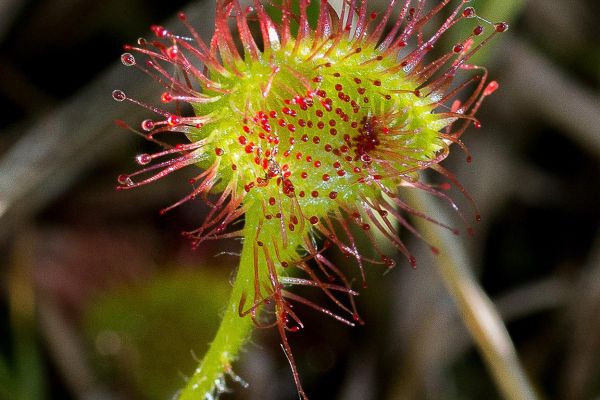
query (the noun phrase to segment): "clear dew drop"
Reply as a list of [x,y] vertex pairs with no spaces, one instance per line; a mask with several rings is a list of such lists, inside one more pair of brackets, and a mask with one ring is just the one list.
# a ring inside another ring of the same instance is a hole
[[462,15],[466,18],[474,18],[476,15],[475,11],[473,7],[468,7],[464,9]]
[[136,162],[141,165],[145,165],[149,163],[152,159],[152,157],[148,154],[143,153],[145,154],[140,154],[136,156]]
[[155,125],[153,121],[149,119],[148,119],[141,121],[141,128],[145,131],[150,131],[154,128],[154,124]]
[[129,187],[134,185],[134,181],[129,177],[131,176],[123,174],[118,176],[117,180],[119,184],[124,185]]
[[112,92],[112,96],[114,100],[121,102],[125,100],[126,98],[126,96],[124,92],[120,90],[115,90]]
[[173,126],[179,125],[181,122],[181,117],[171,114],[167,119],[167,121],[168,125]]
[[121,61],[123,65],[128,66],[132,66],[136,64],[135,57],[130,53],[123,53],[121,56]]

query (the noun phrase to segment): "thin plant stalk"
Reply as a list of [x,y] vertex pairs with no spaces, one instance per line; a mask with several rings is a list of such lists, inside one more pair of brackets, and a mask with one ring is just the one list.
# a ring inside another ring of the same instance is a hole
[[[475,343],[499,390],[505,399],[514,400],[531,400],[539,398],[519,360],[514,345],[502,320],[493,303],[480,286],[473,275],[469,260],[464,248],[458,244],[454,234],[441,226],[416,218],[415,223],[424,235],[437,245],[440,252],[435,258],[438,271],[446,287],[458,308],[459,314]],[[414,191],[409,198],[413,206],[432,214],[441,213],[431,196],[420,191]],[[444,218],[438,218],[442,223]]]
[[[224,312],[222,320],[216,335],[202,361],[178,396],[177,400],[187,400],[210,399],[213,395],[225,390],[225,376],[229,376],[234,380],[244,384],[238,376],[232,371],[232,364],[239,356],[241,349],[251,336],[254,326],[252,319],[248,317],[242,319],[239,315],[239,303],[244,291],[254,281],[253,270],[253,247],[244,244],[236,278],[233,286],[231,295]],[[247,229],[247,235],[253,236],[253,232]],[[245,240],[252,240],[252,238],[245,238]]]

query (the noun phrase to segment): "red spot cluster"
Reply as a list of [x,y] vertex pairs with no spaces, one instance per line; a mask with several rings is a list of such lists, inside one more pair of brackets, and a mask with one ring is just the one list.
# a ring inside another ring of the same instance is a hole
[[[351,175],[358,176],[356,182],[365,182],[374,156],[374,151],[381,143],[382,135],[390,134],[390,128],[385,125],[383,116],[365,116],[359,102],[368,102],[373,93],[368,93],[368,88],[363,79],[355,77],[349,81],[338,72],[332,72],[333,77],[340,80],[333,85],[335,96],[349,106],[345,106],[336,101],[339,107],[324,88],[309,89],[304,96],[298,95],[283,101],[283,108],[270,110],[260,110],[253,116],[245,119],[236,141],[252,159],[253,163],[264,172],[263,178],[258,178],[244,186],[248,193],[252,188],[264,186],[274,178],[281,193],[289,197],[297,195],[302,198],[308,195],[314,198],[320,197],[319,190],[297,190],[292,180],[297,178],[296,186],[302,181],[310,178],[312,169],[325,169],[318,174],[321,181],[333,184],[330,190],[322,196],[333,200],[337,198],[334,179]],[[382,80],[375,79],[368,82],[384,100],[391,100],[391,94],[381,93]],[[322,150],[334,157],[334,161],[315,158],[314,154]],[[319,83],[323,81],[323,75],[316,75],[311,81]],[[306,147],[309,144],[322,148],[313,152]],[[294,136],[300,129],[301,135]],[[302,165],[306,161],[306,168]],[[341,137],[335,138],[341,133]]]
[[352,139],[355,141],[355,149],[356,159],[361,159],[364,163],[368,163],[372,160],[368,155],[368,153],[376,148],[380,144],[379,133],[380,131],[385,134],[389,133],[389,128],[380,126],[381,124],[377,117],[372,116],[370,117],[364,117],[361,121],[362,126],[357,129],[359,134]]

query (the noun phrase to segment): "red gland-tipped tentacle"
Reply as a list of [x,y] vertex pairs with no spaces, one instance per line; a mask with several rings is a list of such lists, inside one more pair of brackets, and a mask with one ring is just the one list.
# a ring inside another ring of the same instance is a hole
[[242,62],[242,59],[239,54],[234,40],[228,25],[231,12],[234,7],[234,1],[220,1],[216,8],[215,25],[215,32],[211,41],[211,53],[216,58],[218,53],[224,65],[233,65],[238,62]]
[[159,63],[154,61],[149,60],[145,62],[145,66],[139,65],[141,64],[136,64],[136,67],[152,78],[158,82],[167,90],[172,91],[176,91],[179,93],[195,96],[199,94],[197,91],[192,90],[187,86],[180,83],[175,77],[171,75],[161,68]]
[[[410,6],[410,2],[405,1],[403,6],[399,13],[393,26],[388,33],[385,38],[381,41],[377,47],[378,51],[386,51],[392,47],[398,47],[396,42],[393,42],[396,38],[402,24],[408,12]],[[385,28],[385,26],[380,30],[375,31],[379,34],[373,38],[378,41]]]
[[[189,43],[188,41],[178,37],[174,38],[177,44],[194,54],[200,61],[216,72],[225,77],[229,77],[233,72],[224,67],[214,56],[204,41],[195,29],[189,22],[183,12],[179,13],[179,18],[191,34],[194,40],[196,47]],[[238,74],[238,78],[243,75]]]
[[244,11],[238,1],[233,2],[234,6],[234,12],[238,31],[244,51],[244,59],[249,57],[254,61],[258,61],[260,52],[256,43],[250,31],[247,21],[247,16],[245,10]]
[[344,275],[338,270],[334,271],[329,271],[325,264],[320,261],[322,255],[330,246],[330,241],[325,241],[324,245],[319,248],[314,237],[305,238],[305,248],[309,255],[302,258],[294,263],[300,269],[307,268],[306,264],[311,260],[315,260],[318,268],[328,281],[332,282],[336,280],[336,276],[332,275],[332,272],[349,288],[350,288]]
[[296,55],[301,45],[304,45],[305,40],[309,38],[311,29],[308,20],[307,9],[309,4],[309,0],[299,0],[299,9],[300,13],[298,17],[298,30],[297,35],[295,41],[294,48],[292,52],[292,56]]
[[339,308],[347,312],[352,316],[353,312],[340,302],[331,291],[324,282],[322,282],[307,264],[303,263],[303,264],[298,265],[298,268],[303,271],[311,278],[327,297],[331,299]]
[[339,221],[342,228],[347,238],[350,245],[351,254],[355,257],[360,273],[363,287],[366,286],[366,280],[365,271],[363,263],[363,259],[360,254],[356,241],[349,228],[345,221],[344,217],[340,213],[336,213],[337,219]]
[[377,217],[374,214],[371,208],[367,206],[365,208],[365,212],[369,218],[372,224],[374,224],[383,235],[389,240],[391,244],[403,254],[405,255],[408,260],[412,260],[414,257],[399,237],[395,234],[390,232],[383,226],[381,224]]
[[266,46],[268,44],[270,49],[275,50],[280,50],[281,44],[278,30],[274,23],[268,15],[265,10],[262,4],[259,0],[254,0],[254,7],[257,12],[261,31],[263,44]]
[[[452,90],[448,92],[445,96],[440,99],[438,103],[440,104],[444,104],[448,101],[453,98],[459,93],[474,82],[478,82],[480,83],[486,79],[485,73],[483,77],[478,75],[474,76],[463,82],[458,86]],[[465,113],[465,112],[469,107],[469,103],[463,103],[461,107],[455,111],[455,115],[457,114],[461,115]]]
[[341,322],[351,327],[355,327],[355,324],[347,319],[335,313],[330,310],[320,306],[309,300],[305,298],[287,291],[283,291],[282,293],[285,297],[308,306],[309,307],[333,318],[340,322]]
[[[411,215],[418,217],[442,227],[456,234],[458,233],[458,230],[448,225],[434,219],[435,218],[430,217],[424,213],[417,210],[411,207],[406,203],[399,199],[397,195],[389,191],[384,187],[380,186],[382,189],[395,205],[397,207]],[[454,205],[453,209],[458,212],[458,207]],[[381,204],[390,204],[384,201],[383,200]],[[426,188],[427,191],[435,189],[432,188]]]
[[457,55],[454,53],[446,53],[435,60],[426,65],[421,68],[415,69],[414,74],[416,80],[419,84],[423,84],[429,81],[429,80],[434,74],[438,73],[441,67],[447,63]]
[[[416,6],[408,8],[408,12],[405,16],[408,22],[406,26],[400,34],[393,38],[392,42],[387,49],[386,54],[395,53],[399,58],[401,50],[407,45],[408,39],[414,34],[417,24],[418,26],[419,17],[423,9],[425,4],[425,0],[417,0]],[[406,2],[408,6],[411,2]]]
[[[343,254],[348,254],[352,256],[356,261],[359,269],[363,284],[364,286],[366,283],[366,278],[363,263],[365,257],[360,254],[352,236],[349,236],[350,246],[347,245],[339,239],[335,233],[335,229],[331,221],[328,217],[321,217],[325,224],[319,225],[316,229],[322,233],[326,238],[337,246]],[[341,226],[345,229],[348,227]]]
[[282,0],[281,11],[282,16],[281,21],[280,37],[282,46],[286,46],[289,42],[291,38],[290,22],[292,14],[290,13],[291,8],[291,0]]
[[185,86],[180,84],[177,80],[160,66],[159,61],[170,63],[183,68],[189,68],[189,71],[194,72],[194,77],[200,81],[204,88],[216,91],[223,91],[220,84],[208,78],[200,71],[195,68],[185,59],[184,59],[182,54],[176,46],[168,48],[156,42],[150,42],[153,46],[160,50],[160,53],[148,49],[144,47],[127,46],[125,49],[128,51],[135,51],[146,55],[151,59],[146,62],[147,66],[152,68],[167,79],[167,81],[178,87],[181,90],[185,90]]
[[116,126],[130,131],[146,140],[150,141],[164,148],[170,148],[173,147],[169,144],[152,137],[152,135],[147,135],[132,127],[124,121],[120,120],[115,120],[114,122]]
[[321,282],[320,284],[313,281],[301,278],[291,277],[280,277],[280,282],[285,285],[291,285],[317,287],[323,286],[330,290],[343,292],[353,296],[358,296],[359,293],[347,287],[342,286],[334,284]]
[[[317,263],[322,268],[326,268],[333,272],[337,277],[341,280],[345,287],[351,288],[351,284],[345,276],[339,269],[336,265],[326,258],[321,254],[316,254],[314,258]],[[353,311],[353,320],[362,323],[362,321],[359,316],[355,302],[354,296],[353,292],[348,291],[348,301],[350,302],[350,306]]]
[[[467,199],[471,204],[476,213],[476,217],[479,218],[480,212],[478,207],[476,203],[472,197],[464,187],[452,173],[445,168],[438,164],[432,166],[432,169],[439,173],[451,181]],[[444,193],[438,192],[442,195]]]
[[[389,202],[387,202],[383,199],[381,199],[378,204],[378,209],[380,213],[385,212],[391,214],[394,218],[401,226],[409,231],[418,238],[423,241],[427,243],[432,247],[433,247],[408,221],[407,219],[398,212],[396,207],[392,206]],[[391,223],[387,217],[383,217],[387,227],[391,232],[394,229]]]
[[205,170],[206,174],[201,174],[200,178],[203,179],[200,185],[196,187],[193,191],[178,201],[171,205],[161,210],[163,214],[173,209],[186,202],[195,198],[200,194],[209,192],[212,188],[216,182],[219,167],[219,163],[217,160],[206,172]]
[[382,36],[383,32],[387,25],[397,0],[390,0],[379,22],[373,31],[369,36],[367,40],[373,46],[377,46],[378,42]]
[[366,26],[367,20],[367,0],[360,0],[360,7],[356,13],[356,18],[357,20],[354,29],[354,35],[351,41],[361,41],[367,34]]
[[[404,67],[406,71],[411,71],[421,62],[426,53],[430,51],[442,35],[462,18],[462,15],[456,18],[463,6],[466,0],[463,0],[460,5],[456,8],[441,26],[427,41],[423,43],[403,60],[403,64],[406,63]],[[438,10],[432,10],[433,14],[429,14],[420,21],[416,28],[418,29],[419,25],[423,25],[450,1],[446,0],[437,6]]]
[[[153,182],[187,166],[197,163],[197,159],[195,159],[193,155],[187,154],[186,155],[156,164],[135,172],[126,176],[129,178],[126,185],[116,187],[118,189],[129,189],[141,186]],[[131,177],[161,168],[162,170],[148,178],[138,182],[132,182]]]
[[[432,247],[422,235],[402,216],[398,213],[394,207],[390,207],[392,210],[383,209],[383,200],[381,200],[376,203],[363,197],[364,204],[368,207],[363,207],[368,214],[371,220],[391,242],[396,242],[400,247],[405,247],[399,238],[399,233],[388,218],[388,214],[392,215],[400,225],[406,229],[418,238]],[[384,228],[378,220],[384,221],[385,226]]]

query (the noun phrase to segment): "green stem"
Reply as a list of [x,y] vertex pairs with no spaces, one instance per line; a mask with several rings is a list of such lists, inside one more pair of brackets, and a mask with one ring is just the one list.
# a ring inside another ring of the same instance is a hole
[[211,394],[215,393],[222,382],[225,373],[230,372],[232,363],[236,360],[242,347],[249,339],[253,329],[253,323],[251,317],[239,317],[238,308],[242,294],[252,287],[254,280],[253,243],[255,231],[249,228],[250,224],[246,223],[244,243],[237,276],[221,324],[207,353],[196,370],[180,393],[178,400],[203,400],[207,398],[212,398]]

